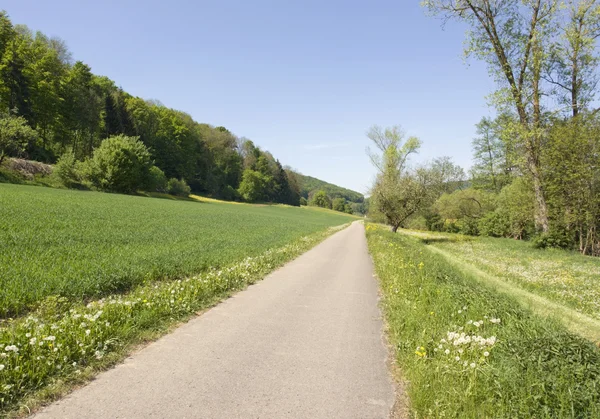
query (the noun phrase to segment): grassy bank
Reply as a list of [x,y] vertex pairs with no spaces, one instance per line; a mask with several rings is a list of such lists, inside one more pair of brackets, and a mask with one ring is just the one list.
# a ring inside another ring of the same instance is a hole
[[506,281],[510,282],[524,289],[569,307],[583,314],[600,320],[600,258],[584,256],[576,252],[554,249],[536,249],[528,242],[506,239],[463,236],[457,234],[402,231],[420,238],[430,245],[442,250],[453,257]]
[[0,185],[0,317],[19,316],[34,308],[48,296],[57,295],[78,301],[124,292],[136,286],[157,280],[179,278],[199,273],[211,267],[221,267],[248,257],[261,254],[268,249],[280,247],[305,235],[356,219],[344,214],[281,206],[232,205],[227,203],[172,200],[5,184]]
[[567,331],[559,322],[538,317],[510,297],[496,292],[449,263],[444,256],[432,251],[419,239],[393,233],[369,224],[367,235],[383,294],[383,308],[389,327],[390,342],[396,350],[396,357],[404,378],[408,381],[408,393],[412,412],[418,417],[502,418],[527,417],[571,417],[591,418],[600,416],[600,350],[590,342]]
[[142,340],[154,331],[162,332],[170,325],[174,324],[213,304],[233,292],[239,290],[260,279],[277,267],[308,250],[337,229],[331,228],[295,240],[283,246],[268,250],[255,257],[248,257],[237,263],[225,265],[218,269],[211,269],[197,276],[175,281],[166,281],[143,285],[124,295],[116,295],[84,304],[57,297],[46,299],[40,307],[26,317],[6,322],[0,329],[0,417],[16,410],[27,411],[45,400],[50,400],[70,385],[90,376],[96,371],[112,364],[123,357],[132,345]]

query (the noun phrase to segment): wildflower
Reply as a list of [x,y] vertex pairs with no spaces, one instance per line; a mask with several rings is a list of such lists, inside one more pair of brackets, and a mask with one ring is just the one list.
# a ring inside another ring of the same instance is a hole
[[17,346],[15,345],[9,345],[5,347],[6,352],[7,351],[12,351],[16,353],[18,353],[19,350]]
[[0,358],[6,358],[8,355],[5,353],[0,353]]
[[418,266],[420,268],[418,269],[423,269],[424,265],[423,261],[422,263],[421,261]]
[[88,335],[92,332],[90,331],[92,330],[88,329],[85,331],[86,335]]
[[462,310],[458,310],[458,314],[461,314],[462,312]]
[[490,356],[489,355],[489,352],[487,351],[486,351],[482,354],[486,357]]
[[5,369],[5,365],[1,364],[0,365],[0,371],[4,370]]
[[77,362],[73,362],[72,365],[74,367],[78,366],[77,365]]
[[26,333],[25,337],[26,335],[26,338],[30,338],[31,337],[31,333]]
[[55,336],[50,336],[46,337],[42,340],[49,341],[55,341],[56,337],[55,339]]
[[470,366],[471,368],[475,368],[476,366],[476,364],[475,363],[471,363]]
[[35,345],[37,341],[37,338],[34,337],[30,339],[29,344],[31,345]]
[[449,349],[446,349],[444,353],[447,355],[451,352],[450,351]]
[[502,321],[498,318],[493,318],[489,320],[491,321],[490,322],[494,324],[498,324]]
[[460,361],[460,357],[458,356],[456,356],[455,359],[456,361]]

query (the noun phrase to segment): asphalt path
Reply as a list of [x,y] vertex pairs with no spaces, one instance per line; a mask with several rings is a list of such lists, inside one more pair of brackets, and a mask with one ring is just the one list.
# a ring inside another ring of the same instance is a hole
[[394,388],[387,364],[388,354],[382,337],[383,327],[378,304],[378,289],[367,248],[363,224],[354,223],[256,284],[230,298],[129,357],[120,365],[99,375],[93,382],[35,414],[38,419],[61,418],[302,418],[389,418],[395,398]]

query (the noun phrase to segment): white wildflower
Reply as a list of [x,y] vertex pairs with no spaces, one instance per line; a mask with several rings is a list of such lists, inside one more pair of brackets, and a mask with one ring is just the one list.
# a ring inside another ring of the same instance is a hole
[[450,351],[449,349],[446,349],[444,353],[447,355],[451,352]]
[[486,357],[488,357],[490,355],[488,351],[486,351],[482,354]]
[[475,363],[471,363],[470,366],[471,368],[475,368],[476,366],[476,364]]
[[46,337],[42,340],[49,341],[55,341],[56,337],[55,339],[55,336],[50,336]]
[[34,337],[30,339],[29,344],[31,345],[35,345],[37,341],[37,338]]
[[91,331],[92,330],[88,329],[85,331],[86,335],[90,335]]
[[9,345],[5,347],[5,349],[8,353],[8,351],[12,351],[16,353],[20,350],[19,349],[16,345]]
[[0,365],[0,371],[4,370],[5,369],[5,365],[1,364]]

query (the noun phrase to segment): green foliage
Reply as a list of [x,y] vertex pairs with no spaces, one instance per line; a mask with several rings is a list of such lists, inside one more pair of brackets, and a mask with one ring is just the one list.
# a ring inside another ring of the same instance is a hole
[[132,193],[143,186],[148,177],[152,163],[149,151],[146,147],[138,138],[121,135],[106,139],[94,152],[92,158],[86,160],[84,171],[86,178],[96,187],[101,190],[125,193]]
[[61,156],[58,161],[54,167],[54,172],[63,184],[67,187],[74,187],[81,183],[81,177],[79,171],[79,163],[76,159],[74,154],[72,151],[68,151]]
[[300,197],[300,205],[302,206],[306,206],[308,205],[308,201],[304,197]]
[[169,194],[177,196],[188,197],[191,193],[191,189],[183,179],[180,180],[175,178],[170,178],[167,185],[167,190]]
[[179,278],[200,272],[208,267],[219,267],[248,256],[253,256],[328,227],[346,223],[354,219],[346,214],[286,207],[241,205],[223,203],[202,203],[179,200],[156,199],[134,196],[0,184],[0,267],[0,317],[22,314],[49,295],[60,295],[76,301],[123,291],[150,280]]
[[[407,388],[412,415],[420,417],[510,418],[519,417],[597,417],[600,413],[600,394],[596,390],[600,384],[600,350],[590,342],[568,332],[558,322],[536,316],[510,297],[486,286],[473,277],[465,274],[444,258],[413,238],[390,233],[379,227],[368,226],[367,238],[383,294],[382,306],[389,330],[389,338],[404,379],[411,383]],[[454,245],[453,243],[432,241],[434,245]],[[463,241],[463,249],[467,252],[471,245]],[[473,344],[474,339],[484,343]]]
[[505,212],[501,211],[493,211],[486,214],[479,220],[478,225],[479,233],[484,236],[497,237],[509,237],[511,229],[510,220]]
[[343,198],[334,198],[332,202],[332,209],[336,211],[345,212],[346,208],[346,200]]
[[19,156],[24,152],[28,145],[34,143],[37,139],[37,132],[27,125],[27,121],[22,117],[18,117],[7,115],[0,115],[0,164],[6,156]]
[[309,202],[310,205],[325,208],[331,209],[331,201],[329,197],[327,195],[325,191],[321,190],[314,194]]
[[243,199],[248,202],[254,202],[264,200],[267,198],[267,191],[269,183],[269,178],[262,173],[258,171],[250,169],[245,169],[242,178],[238,192]]
[[547,233],[543,233],[533,238],[532,243],[534,248],[539,249],[553,248],[558,249],[573,249],[573,239],[566,230],[554,229]]
[[143,189],[150,192],[160,192],[164,193],[169,191],[169,187],[166,176],[162,170],[156,166],[152,166],[149,170],[145,181]]

